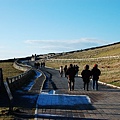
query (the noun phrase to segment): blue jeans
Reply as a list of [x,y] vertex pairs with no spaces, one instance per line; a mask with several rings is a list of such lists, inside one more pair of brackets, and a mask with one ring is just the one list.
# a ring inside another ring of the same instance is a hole
[[98,89],[98,80],[93,80],[93,89],[99,90]]

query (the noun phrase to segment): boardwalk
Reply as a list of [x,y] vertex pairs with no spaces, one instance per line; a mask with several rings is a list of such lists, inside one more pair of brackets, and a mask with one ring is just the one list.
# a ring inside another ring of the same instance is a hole
[[[81,78],[76,76],[75,81],[75,90],[73,91],[68,91],[67,80],[68,79],[64,77],[60,77],[58,70],[53,69],[49,68],[41,68],[41,69],[45,74],[47,76],[47,80],[48,80],[41,91],[42,82],[45,77],[43,74],[41,77],[34,81],[34,84],[29,91],[24,86],[22,90],[20,90],[16,91],[13,95],[14,99],[14,103],[13,106],[20,109],[14,111],[14,114],[15,120],[32,120],[30,119],[39,120],[120,120],[120,89],[114,88],[100,84],[99,85],[99,89],[98,91],[92,90],[90,82],[89,91],[83,90],[83,82]],[[5,107],[3,97],[1,95],[0,105]],[[45,99],[42,95],[41,97],[41,92],[45,92]],[[47,92],[51,92],[51,90],[53,95],[51,95],[47,94]],[[87,103],[83,101],[85,100],[91,104],[85,104]],[[70,100],[67,98],[71,98],[69,99],[73,101],[68,101]],[[75,101],[76,101],[74,105],[74,101]],[[73,105],[71,105],[72,103],[73,102]],[[83,99],[84,96],[84,100]]]
[[[99,91],[92,90],[91,85],[89,87],[89,91],[84,91],[83,88],[83,83],[81,78],[80,77],[76,77],[75,80],[75,90],[73,91],[68,91],[67,83],[67,79],[64,77],[60,77],[59,72],[56,70],[48,68],[46,71],[52,74],[52,78],[50,82],[49,83],[49,90],[55,89],[56,93],[56,94],[60,94],[79,95],[88,95],[91,101],[91,106],[85,105],[75,106],[71,107],[61,106],[52,106],[52,102],[51,105],[44,107],[38,106],[36,114],[37,114],[36,119],[36,120],[49,119],[55,119],[62,120],[62,119],[66,120],[70,120],[75,119],[75,120],[79,119],[88,120],[110,120],[120,120],[120,89],[118,89],[99,84]],[[47,99],[49,100],[49,96]]]

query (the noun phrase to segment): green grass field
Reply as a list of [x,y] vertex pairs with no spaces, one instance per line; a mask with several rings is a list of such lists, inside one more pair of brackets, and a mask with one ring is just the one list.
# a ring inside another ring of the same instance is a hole
[[0,62],[0,68],[2,68],[3,76],[3,78],[5,81],[7,77],[11,77],[19,75],[19,74],[24,73],[22,71],[18,70],[13,67],[13,62]]
[[[0,62],[0,68],[2,68],[3,78],[4,82],[5,81],[7,77],[11,77],[16,76],[24,72],[21,72],[23,71],[18,70],[13,67],[13,62]],[[14,120],[14,116],[10,115],[6,115],[7,111],[9,108],[3,107],[1,107],[0,110],[0,120]],[[2,111],[6,111],[3,113],[2,115]]]

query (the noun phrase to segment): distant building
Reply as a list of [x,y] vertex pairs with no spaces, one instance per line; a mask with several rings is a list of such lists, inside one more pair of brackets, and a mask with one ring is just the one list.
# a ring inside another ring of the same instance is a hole
[[36,59],[36,55],[37,54],[33,55],[32,54],[31,61],[35,61]]

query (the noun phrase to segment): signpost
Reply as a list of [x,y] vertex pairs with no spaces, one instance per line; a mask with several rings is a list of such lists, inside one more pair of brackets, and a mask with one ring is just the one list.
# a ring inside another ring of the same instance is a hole
[[4,85],[8,95],[10,102],[9,108],[9,112],[12,112],[13,110],[12,101],[13,103],[13,97],[10,90],[8,85],[7,82],[4,82]]
[[7,92],[8,94],[8,98],[9,96],[10,102],[13,98],[13,97],[10,90],[8,85],[6,81],[4,84]]
[[4,87],[2,86],[3,84],[3,79],[2,68],[0,68],[0,88]]
[[12,112],[13,110],[12,104],[13,100],[13,96],[12,95],[9,87],[7,82],[4,82],[3,79],[2,68],[0,68],[0,94],[7,94],[9,99],[10,104],[9,107],[9,112]]

